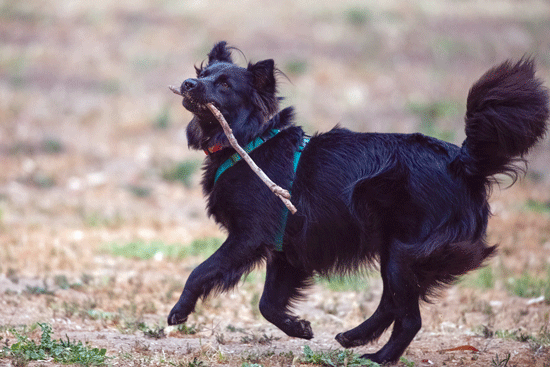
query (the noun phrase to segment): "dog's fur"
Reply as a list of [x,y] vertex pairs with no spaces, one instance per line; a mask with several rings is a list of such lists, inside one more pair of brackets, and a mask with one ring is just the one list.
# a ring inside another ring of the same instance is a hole
[[[207,63],[196,68],[197,78],[185,80],[181,87],[183,106],[195,115],[187,127],[188,145],[194,149],[206,149],[217,145],[224,148],[206,157],[202,183],[210,215],[228,231],[228,238],[218,250],[190,274],[180,298],[167,319],[171,325],[185,322],[200,297],[204,298],[212,291],[226,291],[236,285],[241,277],[263,261],[267,264],[265,288],[259,304],[262,315],[288,335],[308,339],[314,337],[309,322],[292,315],[289,309],[311,283],[313,275],[348,274],[378,260],[384,287],[379,306],[372,316],[356,328],[337,335],[336,339],[344,347],[360,346],[374,340],[393,324],[393,330],[387,344],[377,352],[363,356],[380,363],[397,361],[421,327],[419,300],[426,300],[440,286],[451,283],[456,277],[480,266],[496,249],[486,245],[485,236],[490,209],[487,200],[495,174],[504,173],[516,178],[521,169],[516,164],[545,133],[549,113],[547,92],[536,77],[532,59],[504,63],[487,72],[472,86],[467,100],[466,139],[461,147],[420,134],[393,134],[357,133],[341,128],[313,136],[304,150],[295,173],[293,167],[293,156],[304,136],[302,129],[294,124],[292,107],[279,111],[274,61],[266,60],[240,67],[232,63],[231,48],[221,41],[209,53]],[[283,130],[252,152],[251,156],[272,180],[284,188],[289,188],[292,181],[292,201],[298,209],[298,214],[288,216],[282,252],[275,251],[274,239],[280,229],[283,205],[242,160],[214,180],[218,167],[234,153],[217,121],[206,107],[206,103],[213,103],[225,116],[241,146],[274,128]]]

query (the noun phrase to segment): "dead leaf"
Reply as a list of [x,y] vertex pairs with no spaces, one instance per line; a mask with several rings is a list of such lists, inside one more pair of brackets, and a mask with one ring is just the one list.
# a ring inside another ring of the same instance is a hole
[[440,352],[444,352],[461,351],[466,351],[479,352],[479,350],[473,346],[469,345],[464,345],[460,346],[448,349],[441,350]]

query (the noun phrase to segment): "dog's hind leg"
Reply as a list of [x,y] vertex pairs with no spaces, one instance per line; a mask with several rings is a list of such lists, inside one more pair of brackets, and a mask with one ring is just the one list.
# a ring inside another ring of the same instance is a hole
[[374,313],[368,319],[358,326],[350,330],[343,333],[339,333],[335,338],[344,348],[349,348],[363,345],[378,339],[383,332],[395,321],[394,309],[395,307],[391,296],[387,269],[388,263],[387,259],[383,256],[381,260],[381,271],[383,282],[383,292],[378,306]]
[[391,337],[384,347],[374,354],[366,354],[362,356],[375,362],[382,363],[397,361],[421,327],[421,318],[419,308],[419,290],[411,280],[415,278],[410,269],[408,263],[402,259],[394,247],[389,253],[387,261],[383,261],[381,268],[384,285],[384,290],[380,304],[374,314],[366,321],[354,329],[338,335],[336,339],[345,347],[349,347],[361,345],[378,338],[384,330],[394,323]]
[[339,333],[335,338],[344,348],[349,348],[363,345],[375,340],[394,322],[393,306],[386,287],[385,287],[379,304],[375,312],[371,316],[371,317],[355,328],[343,333]]
[[288,313],[292,302],[302,297],[301,290],[309,285],[311,280],[311,274],[301,269],[297,269],[288,263],[282,254],[276,254],[270,260],[267,265],[266,278],[264,289],[259,305],[260,311],[264,317],[288,335],[294,337],[309,339],[313,338],[313,333],[309,321],[303,320]]
[[393,307],[392,311],[395,319],[391,336],[388,342],[377,352],[373,354],[366,354],[362,356],[380,364],[388,362],[394,362],[398,360],[410,343],[421,327],[421,317],[419,307],[420,290],[415,281],[416,277],[410,267],[411,263],[411,259],[402,253],[399,242],[396,241],[390,249],[388,262],[385,268],[385,276],[387,280],[385,286],[388,290]]

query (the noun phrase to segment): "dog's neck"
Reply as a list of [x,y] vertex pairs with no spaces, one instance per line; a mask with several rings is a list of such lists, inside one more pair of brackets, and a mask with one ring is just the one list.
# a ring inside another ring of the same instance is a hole
[[[294,111],[292,107],[287,107],[275,115],[266,123],[264,128],[258,136],[262,136],[267,132],[273,129],[283,130],[288,127],[293,125],[294,121]],[[225,144],[218,142],[204,149],[204,151],[207,156],[220,151],[226,148],[230,148],[229,143]],[[246,142],[247,144],[250,142]]]

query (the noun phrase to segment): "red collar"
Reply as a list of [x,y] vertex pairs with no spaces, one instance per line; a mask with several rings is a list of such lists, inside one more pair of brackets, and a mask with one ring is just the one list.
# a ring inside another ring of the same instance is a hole
[[205,154],[208,155],[214,153],[223,149],[225,147],[220,143],[217,144],[208,148],[204,150]]

